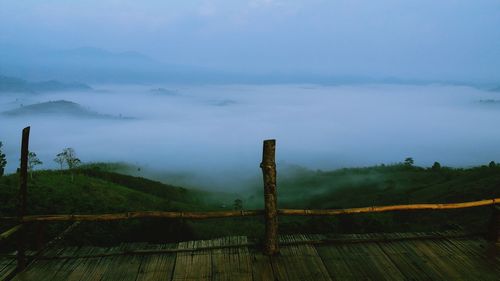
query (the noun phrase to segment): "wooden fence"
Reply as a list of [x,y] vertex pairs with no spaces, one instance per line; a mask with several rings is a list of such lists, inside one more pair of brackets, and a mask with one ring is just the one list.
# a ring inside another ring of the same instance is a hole
[[[493,241],[498,242],[500,229],[500,198],[469,202],[438,204],[418,204],[364,207],[360,208],[308,210],[300,209],[277,209],[277,196],[275,150],[276,140],[265,140],[263,144],[263,157],[260,165],[263,175],[264,196],[265,204],[264,210],[221,211],[207,212],[181,212],[147,211],[107,214],[79,215],[26,215],[27,189],[28,175],[27,171],[29,134],[31,127],[23,128],[22,137],[20,179],[18,217],[1,217],[1,221],[14,221],[18,224],[0,235],[0,242],[12,236],[17,233],[17,271],[23,270],[28,262],[25,255],[26,241],[24,226],[29,223],[60,222],[69,221],[76,222],[55,239],[63,239],[80,221],[109,221],[148,218],[168,218],[201,219],[222,218],[252,216],[265,216],[265,225],[264,254],[273,255],[279,253],[278,236],[278,216],[331,216],[347,214],[369,213],[395,211],[420,210],[440,210],[466,208],[491,205],[493,210],[487,236]],[[38,254],[49,246],[42,247]]]

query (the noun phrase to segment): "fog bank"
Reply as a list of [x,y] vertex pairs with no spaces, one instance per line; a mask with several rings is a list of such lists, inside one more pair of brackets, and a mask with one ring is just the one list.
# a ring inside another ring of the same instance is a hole
[[[82,118],[69,115],[25,115],[17,117],[0,116],[0,137],[8,158],[7,172],[14,172],[18,163],[21,131],[24,126],[31,126],[30,149],[35,152],[44,163],[43,168],[57,168],[52,159],[65,147],[73,147],[83,162],[107,161],[122,161],[131,163],[149,170],[164,171],[165,177],[177,183],[221,190],[237,190],[248,180],[259,176],[259,167],[263,139],[277,138],[277,167],[293,164],[315,169],[327,169],[401,162],[407,157],[414,157],[416,165],[429,166],[435,161],[447,166],[468,166],[481,164],[500,159],[500,104],[496,102],[500,93],[484,91],[469,87],[440,85],[413,86],[401,85],[328,86],[308,85],[220,85],[216,86],[148,85],[134,86],[92,85],[96,92],[66,92],[35,94],[1,94],[0,101],[1,112],[40,102],[63,100],[71,101],[100,114],[131,117],[127,119]],[[165,91],[151,91],[162,87]]]

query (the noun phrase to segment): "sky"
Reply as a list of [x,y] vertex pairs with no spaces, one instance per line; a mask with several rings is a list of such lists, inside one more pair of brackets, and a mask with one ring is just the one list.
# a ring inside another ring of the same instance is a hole
[[202,67],[219,71],[266,74],[270,73],[346,76],[385,77],[484,82],[500,81],[500,1],[496,0],[409,0],[405,1],[393,0],[370,1],[354,0],[213,0],[172,1],[92,0],[83,1],[45,0],[0,0],[0,44],[28,48],[69,49],[89,46],[117,52],[135,51],[165,63]]

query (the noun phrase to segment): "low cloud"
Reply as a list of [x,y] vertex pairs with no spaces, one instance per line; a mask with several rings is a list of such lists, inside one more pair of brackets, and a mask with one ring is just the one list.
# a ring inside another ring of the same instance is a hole
[[[500,122],[500,107],[478,101],[496,98],[497,93],[459,86],[428,85],[424,86],[389,85],[341,86],[296,85],[259,85],[190,86],[174,85],[129,86],[92,86],[107,91],[50,93],[42,94],[3,94],[0,98],[0,111],[11,110],[19,106],[52,100],[69,100],[93,111],[114,116],[126,116],[135,118],[131,120],[107,120],[70,118],[66,116],[0,118],[0,140],[4,142],[8,161],[7,172],[14,172],[18,164],[21,129],[25,126],[32,125],[30,145],[44,163],[44,168],[57,168],[52,158],[65,147],[73,147],[83,162],[108,161],[124,161],[153,170],[173,174],[195,174],[199,187],[234,190],[241,188],[241,183],[260,175],[259,165],[263,139],[277,138],[277,160],[279,166],[295,164],[314,169],[326,169],[400,162],[407,157],[413,157],[417,165],[430,166],[435,160],[446,166],[467,166],[481,164],[500,159],[500,131],[497,127]],[[177,95],[159,95],[150,91],[159,88],[175,91]]]

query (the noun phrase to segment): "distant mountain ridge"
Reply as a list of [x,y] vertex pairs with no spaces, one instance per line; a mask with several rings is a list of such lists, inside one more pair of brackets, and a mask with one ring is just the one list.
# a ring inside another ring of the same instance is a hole
[[37,82],[30,82],[20,78],[4,76],[0,75],[0,92],[19,92],[26,93],[47,92],[56,91],[79,90],[83,91],[88,90],[92,90],[92,88],[86,84],[75,82],[69,83],[65,83],[53,80]]
[[399,84],[446,84],[476,86],[484,86],[485,83],[476,81],[463,81],[435,78],[415,78],[407,77],[369,76],[361,74],[318,74],[307,71],[289,71],[271,72],[264,69],[257,71],[242,71],[227,69],[213,68],[201,65],[194,65],[165,62],[135,51],[120,51],[108,50],[97,47],[87,46],[69,49],[53,49],[29,46],[17,46],[0,43],[0,72],[12,76],[22,77],[33,80],[46,80],[55,77],[69,81],[84,81],[88,83],[152,83],[165,82],[205,84],[205,83],[224,84],[240,83],[245,84],[323,84],[327,85],[384,83]]
[[113,119],[132,119],[127,117],[118,117],[106,114],[101,114],[90,110],[85,108],[79,104],[74,102],[63,100],[59,100],[57,101],[51,101],[33,104],[2,112],[2,116],[3,115],[11,117],[30,116],[37,115],[69,116],[83,118]]

